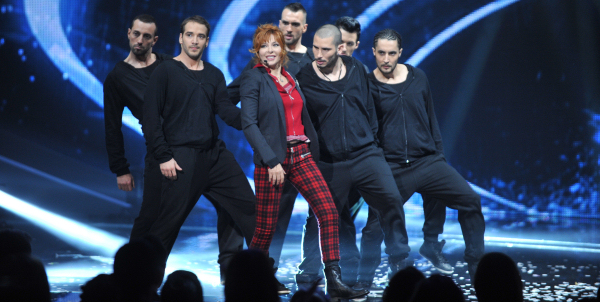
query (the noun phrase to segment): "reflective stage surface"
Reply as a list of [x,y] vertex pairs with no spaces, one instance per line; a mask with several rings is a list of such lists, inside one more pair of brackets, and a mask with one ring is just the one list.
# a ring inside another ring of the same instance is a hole
[[[496,251],[506,253],[518,264],[524,284],[524,292],[526,301],[577,301],[582,297],[595,296],[600,283],[600,244],[589,242],[598,242],[597,225],[578,221],[563,221],[579,227],[557,229],[547,226],[538,226],[534,229],[511,229],[510,225],[502,227],[489,227],[486,233],[486,252]],[[54,301],[79,301],[80,286],[100,273],[112,273],[112,258],[79,250],[25,221],[6,212],[1,212],[1,218],[10,226],[27,231],[34,239],[32,243],[34,255],[45,263]],[[196,222],[213,214],[210,209],[202,209],[202,205],[195,209],[182,230],[169,260],[166,274],[179,269],[192,271],[198,276],[203,286],[205,301],[224,301],[217,260],[217,241],[216,228],[209,226],[193,226]],[[462,255],[464,246],[459,226],[452,211],[448,211],[448,220],[445,227],[445,233],[439,237],[446,240],[444,253],[454,267],[453,279],[463,290],[467,300],[476,300]],[[305,202],[299,201],[285,243],[277,278],[291,289],[293,294],[297,289],[294,278],[300,258],[300,242]],[[415,261],[415,266],[427,276],[438,273],[429,262],[417,254],[422,242],[420,228],[423,220],[409,218],[407,225],[410,238],[411,256]],[[132,225],[126,223],[100,223],[91,226],[126,239]],[[387,284],[387,256],[382,252],[382,263],[377,271],[375,283],[384,288]],[[363,226],[367,209],[362,209],[357,220],[358,230]],[[368,301],[381,301],[381,291],[369,294]],[[291,299],[291,295],[280,296],[284,302]],[[407,203],[408,214],[412,207]],[[539,239],[545,237],[553,240]]]

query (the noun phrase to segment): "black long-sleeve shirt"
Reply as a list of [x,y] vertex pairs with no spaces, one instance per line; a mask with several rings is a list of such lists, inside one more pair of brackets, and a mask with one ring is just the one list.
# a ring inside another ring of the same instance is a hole
[[223,73],[213,65],[205,61],[203,70],[197,71],[188,69],[182,62],[175,60],[167,60],[157,67],[150,78],[144,99],[144,119],[142,125],[144,134],[152,154],[159,163],[163,163],[173,158],[170,146],[184,146],[201,149],[211,148],[218,139],[219,131],[215,117],[216,113],[229,125],[241,131],[240,110],[230,100],[227,92]]
[[305,95],[308,112],[318,134],[319,138],[321,161],[338,161],[355,157],[358,151],[367,146],[376,144],[376,136],[378,129],[376,113],[372,97],[369,91],[369,83],[365,68],[354,57],[341,56],[347,70],[344,78],[334,82],[329,82],[319,77],[311,64],[304,66],[298,74],[297,78]]
[[371,85],[371,90],[377,111],[379,126],[378,134],[380,145],[383,149],[386,160],[404,163],[412,162],[421,157],[437,153],[443,155],[443,148],[441,135],[438,123],[435,115],[431,93],[428,80],[424,72],[420,69],[406,64],[408,71],[407,79],[403,82],[398,84],[388,84],[378,81],[373,73],[368,74]]
[[105,138],[110,170],[118,176],[129,174],[129,164],[125,157],[124,142],[122,130],[122,116],[125,107],[128,107],[135,118],[142,124],[142,117],[144,92],[151,74],[153,71],[163,60],[173,58],[168,55],[155,53],[156,61],[152,64],[143,68],[136,68],[129,64],[123,61],[118,62],[110,73],[106,77],[103,88],[104,96]]

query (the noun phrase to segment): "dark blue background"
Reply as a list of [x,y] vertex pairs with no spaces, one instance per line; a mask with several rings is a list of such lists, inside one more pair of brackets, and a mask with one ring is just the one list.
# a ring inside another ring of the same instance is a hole
[[[522,0],[493,13],[453,36],[418,65],[429,77],[448,161],[470,182],[497,197],[483,198],[484,213],[490,226],[527,228],[541,224],[552,227],[571,228],[581,225],[597,225],[599,220],[600,146],[600,7],[597,1]],[[50,58],[29,26],[28,18],[46,18],[48,14],[28,15],[23,1],[1,1],[0,10],[0,156],[118,199],[131,201],[131,196],[117,190],[113,176],[108,169],[102,108],[71,81]],[[190,15],[201,14],[213,25],[209,47],[203,58],[213,63],[211,53],[223,51],[215,42],[215,26],[230,23],[220,18],[230,3],[226,1],[91,1],[60,1],[60,24],[76,57],[102,83],[117,61],[125,59],[129,51],[126,33],[133,16],[146,12],[157,17],[159,40],[153,50],[175,55],[179,53],[178,36],[180,22]],[[371,69],[375,68],[371,47],[374,33],[388,26],[403,34],[402,61],[406,60],[437,34],[491,1],[404,0],[383,12],[362,32],[360,47],[354,55]],[[26,175],[18,177],[0,169],[0,189],[50,210],[85,221],[130,220],[131,213],[116,205],[86,200],[57,187],[38,188],[48,193],[39,193]],[[258,23],[278,22],[284,1],[259,1],[238,28],[224,27],[235,34],[228,53],[229,73],[235,78],[249,60],[252,34]],[[301,1],[308,11],[308,31],[303,37],[303,44],[310,48],[314,31],[322,24],[332,23],[342,15],[357,17],[369,7],[374,1],[321,1]],[[253,170],[251,152],[243,134],[221,123],[222,137],[250,177]],[[142,171],[145,148],[143,138],[133,130],[124,126],[127,157],[134,171]],[[523,211],[501,204],[497,196],[526,207]],[[565,218],[576,218],[577,224],[563,224]]]

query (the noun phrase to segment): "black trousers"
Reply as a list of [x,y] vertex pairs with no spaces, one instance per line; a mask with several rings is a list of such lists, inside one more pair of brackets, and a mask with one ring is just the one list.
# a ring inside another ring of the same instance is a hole
[[[458,210],[458,217],[465,243],[465,249],[464,260],[469,263],[477,263],[484,253],[484,241],[485,223],[481,208],[480,196],[476,193],[466,181],[455,169],[448,165],[442,156],[437,154],[421,158],[407,167],[393,162],[388,162],[399,190],[406,201],[415,191],[423,195],[426,221],[435,226],[443,225],[446,217],[435,213],[442,206]],[[426,206],[425,200],[429,201]]]
[[[241,249],[243,244],[238,240],[240,232],[249,246],[253,236],[255,225],[255,196],[245,175],[231,152],[226,149],[224,143],[219,140],[212,149],[202,150],[185,147],[171,147],[175,160],[183,171],[177,171],[177,180],[170,180],[161,176],[160,194],[161,198],[158,214],[149,231],[160,239],[169,253],[178,235],[180,228],[200,197],[204,195],[215,207],[219,216],[218,226],[220,254],[224,254],[219,261],[222,266],[227,263],[235,253]],[[222,245],[226,245],[229,249],[225,249]]]
[[[160,166],[150,153],[147,153],[145,159],[143,194],[142,204],[138,216],[134,221],[130,239],[143,237],[149,233],[152,226],[159,216],[163,175],[160,171]],[[221,209],[216,202],[212,202],[215,206],[218,217],[217,222],[218,245],[219,249],[218,263],[220,264],[221,276],[224,276],[229,263],[237,252],[243,249],[243,243],[244,237],[229,213]]]
[[[358,269],[358,282],[372,282],[374,278],[376,270],[381,262],[381,246],[384,236],[376,212],[369,208],[367,221],[365,226],[362,230],[362,234],[360,248],[360,263]],[[424,236],[424,241],[434,242],[438,242],[438,236],[443,233],[443,228],[446,217],[446,207],[444,203],[438,202],[433,198],[427,196],[423,196],[424,220],[423,230]],[[403,195],[405,203],[411,196],[407,196]]]
[[[386,244],[386,253],[397,260],[406,258],[410,250],[404,221],[403,200],[394,183],[393,177],[380,149],[372,145],[363,149],[361,153],[353,159],[331,163],[320,161],[318,165],[331,191],[340,216],[340,265],[342,269],[342,280],[355,280],[360,257],[355,238],[356,232],[349,206],[358,202],[361,195],[382,220],[381,226]],[[302,244],[302,261],[299,266],[300,274],[318,274],[322,267],[319,259],[318,242],[318,226],[314,215],[309,213],[304,229]]]

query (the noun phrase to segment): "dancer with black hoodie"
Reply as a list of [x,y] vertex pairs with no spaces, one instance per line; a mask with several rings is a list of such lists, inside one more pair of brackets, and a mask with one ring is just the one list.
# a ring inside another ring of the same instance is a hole
[[[450,208],[458,210],[458,218],[466,245],[464,258],[468,265],[469,274],[472,280],[478,263],[484,252],[484,241],[485,223],[481,208],[480,197],[454,168],[448,165],[444,156],[442,141],[427,77],[422,70],[406,64],[397,64],[402,51],[400,34],[391,29],[385,29],[375,34],[373,51],[377,64],[377,69],[368,75],[379,122],[378,137],[387,162],[392,171],[399,190],[405,201],[416,191],[424,196],[424,202],[431,199]],[[445,241],[430,240],[426,239],[419,252],[427,258],[443,258],[441,251]],[[426,220],[429,214],[428,205],[424,204]],[[431,222],[442,226],[444,220]],[[441,215],[432,215],[440,219],[446,217]]]
[[[339,56],[338,52],[342,47],[341,31],[333,25],[324,25],[314,34],[313,49],[316,59],[313,63],[302,68],[297,77],[305,94],[308,112],[318,134],[320,149],[320,158],[318,165],[332,193],[338,212],[348,205],[348,199],[351,194],[360,194],[371,207],[376,210],[382,222],[382,228],[385,235],[386,249],[393,272],[413,263],[406,259],[410,250],[404,220],[403,199],[394,183],[391,171],[383,156],[383,151],[376,146],[377,118],[373,101],[369,88],[366,71],[353,57]],[[308,217],[305,232],[317,232],[317,224],[314,218]],[[304,271],[315,267],[302,262],[299,267],[301,273],[316,274],[316,271]],[[303,244],[303,254],[314,253],[307,246]]]

